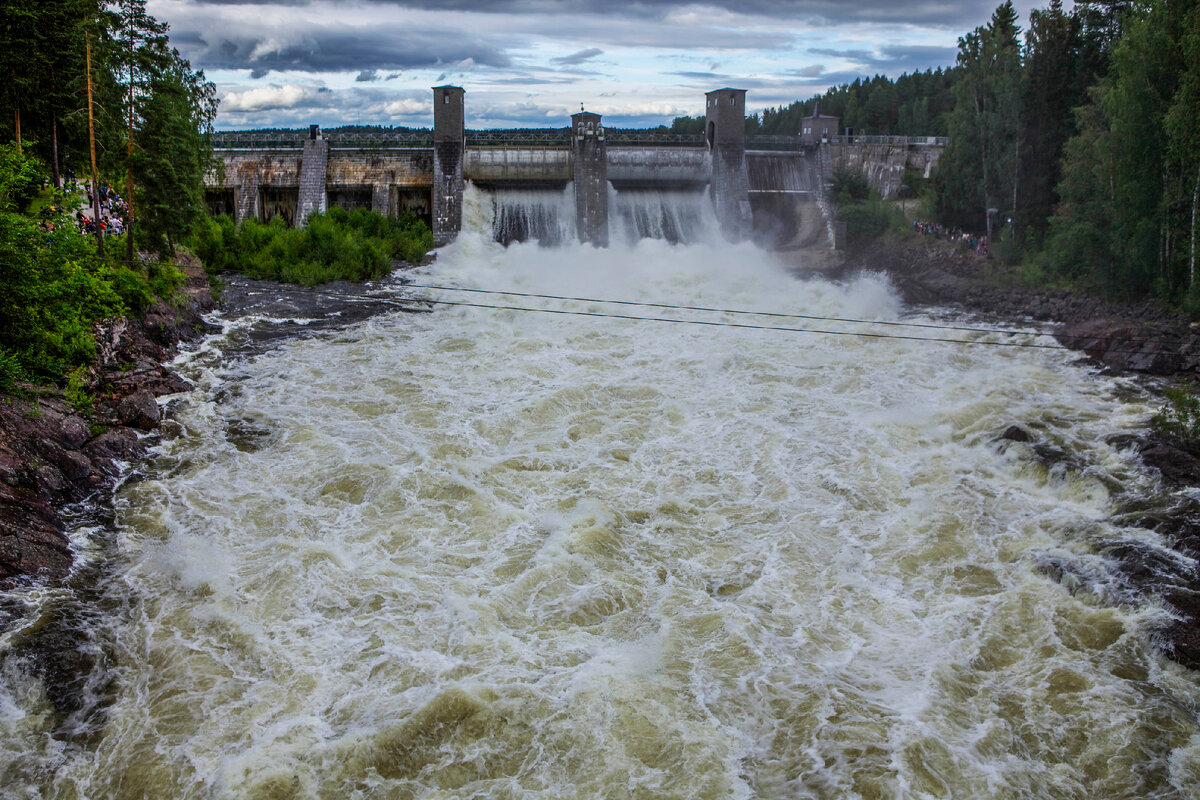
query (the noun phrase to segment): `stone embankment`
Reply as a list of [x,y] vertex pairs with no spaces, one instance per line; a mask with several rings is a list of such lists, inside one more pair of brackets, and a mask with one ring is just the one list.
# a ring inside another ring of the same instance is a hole
[[9,585],[26,576],[55,580],[67,576],[73,562],[66,531],[72,507],[102,498],[116,485],[124,466],[138,459],[148,448],[147,433],[158,427],[160,412],[156,397],[189,389],[190,385],[166,366],[181,342],[195,340],[211,330],[201,314],[214,306],[204,269],[194,257],[181,256],[176,262],[188,278],[177,304],[159,303],[148,310],[141,320],[113,319],[97,325],[97,357],[88,386],[81,388],[92,398],[90,411],[79,396],[72,405],[63,392],[0,397],[0,585]]
[[[1049,323],[1057,341],[1113,371],[1152,376],[1144,385],[1157,392],[1163,379],[1196,381],[1200,376],[1200,336],[1195,325],[1182,315],[1152,303],[1121,305],[1084,293],[1052,289],[1034,289],[1023,286],[1018,273],[958,245],[928,237],[884,239],[851,254],[842,265],[842,272],[885,271],[907,303],[960,308],[998,320],[1026,320]],[[1159,533],[1171,551],[1155,550],[1131,539],[1112,542],[1102,549],[1118,580],[1117,596],[1129,600],[1148,595],[1160,597],[1173,614],[1157,635],[1163,651],[1174,660],[1193,669],[1200,669],[1200,504],[1200,494],[1183,490],[1200,486],[1200,460],[1148,430],[1117,445],[1135,448],[1144,464],[1161,474],[1162,490],[1158,498],[1116,495],[1112,520],[1115,525],[1143,528]],[[998,435],[997,442],[1014,441],[1031,442],[1038,453],[1035,435],[1016,425]],[[1053,579],[1078,584],[1080,576],[1070,576],[1062,565],[1047,570]]]

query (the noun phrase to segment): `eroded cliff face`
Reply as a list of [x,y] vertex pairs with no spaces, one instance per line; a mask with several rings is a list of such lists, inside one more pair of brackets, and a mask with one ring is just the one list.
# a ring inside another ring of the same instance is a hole
[[96,325],[97,359],[84,390],[91,398],[90,409],[86,402],[69,403],[64,391],[30,392],[25,396],[0,397],[0,583],[9,585],[27,578],[58,580],[68,575],[73,561],[66,533],[72,506],[88,501],[102,501],[119,479],[123,467],[142,455],[151,440],[147,435],[157,427],[161,415],[156,398],[191,388],[189,384],[164,365],[182,343],[197,339],[210,329],[201,314],[214,306],[202,265],[192,256],[180,256],[176,263],[188,278],[177,304],[160,303],[150,308],[141,320],[112,319]]

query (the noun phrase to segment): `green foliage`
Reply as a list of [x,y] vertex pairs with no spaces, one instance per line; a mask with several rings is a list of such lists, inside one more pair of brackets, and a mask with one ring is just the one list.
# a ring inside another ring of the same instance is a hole
[[850,129],[860,135],[938,136],[946,133],[945,115],[954,105],[952,90],[955,71],[939,69],[924,72],[906,73],[895,80],[879,75],[832,87],[822,95],[788,105],[764,110],[756,132],[767,134],[794,135],[800,133],[802,117],[813,114],[819,104],[821,114],[839,116],[841,130]]
[[979,27],[959,40],[958,66],[959,74],[955,88],[956,104],[948,121],[950,138],[941,159],[936,189],[938,218],[970,230],[990,230],[992,208],[1002,221],[1015,212],[1019,184],[1019,153],[1022,112],[1021,94],[1022,66],[1015,10],[1010,0],[998,7],[987,25]]
[[854,243],[876,238],[887,232],[904,233],[907,229],[906,220],[898,207],[875,196],[863,202],[839,206],[837,218],[846,223],[847,238],[849,242]]
[[94,400],[94,395],[86,390],[88,383],[88,370],[84,367],[79,365],[68,374],[65,392],[65,399],[78,413],[85,413],[91,410]]
[[10,212],[23,210],[38,192],[42,174],[42,166],[38,159],[17,146],[15,142],[0,145],[0,212]]
[[[93,325],[98,320],[146,309],[156,294],[170,294],[181,280],[173,266],[151,265],[144,276],[114,260],[107,262],[98,256],[93,238],[78,235],[70,219],[62,211],[48,217],[55,227],[51,232],[41,228],[35,218],[9,211],[0,211],[0,285],[4,285],[5,301],[0,307],[0,386],[8,390],[21,380],[63,382],[71,371],[91,364],[95,349]],[[13,175],[26,169],[25,163],[10,159],[0,161],[0,184],[13,183]],[[44,180],[44,173],[37,172],[34,179]]]
[[394,259],[417,264],[433,246],[432,234],[424,223],[409,214],[395,220],[364,209],[351,211],[335,208],[326,213],[310,215],[305,228],[289,228],[279,217],[266,224],[253,219],[246,220],[239,230],[227,216],[200,220],[187,244],[211,271],[237,271],[256,278],[276,280],[310,286],[337,280],[361,281],[381,277],[391,271]]
[[832,192],[838,203],[842,205],[865,202],[871,196],[871,190],[866,176],[861,172],[840,165],[834,168],[832,179]]
[[889,231],[904,233],[908,228],[901,210],[893,204],[886,202],[870,189],[866,176],[859,172],[840,166],[833,172],[832,192],[838,204],[837,218],[846,224],[847,239],[851,244],[876,238]]
[[1166,402],[1151,419],[1151,425],[1155,433],[1191,453],[1200,456],[1200,398],[1194,385],[1186,381],[1175,387],[1165,389]]
[[19,360],[15,354],[0,348],[0,391],[10,394],[16,391],[16,383],[27,380]]
[[1200,204],[1200,135],[1197,130],[1196,102],[1200,96],[1200,45],[1196,44],[1196,27],[1200,20],[1196,1],[1171,3],[1160,1],[1140,4],[1122,20],[1120,35],[1111,48],[1111,60],[1106,76],[1089,91],[1089,102],[1078,110],[1078,134],[1068,143],[1059,192],[1062,200],[1052,224],[1048,248],[1051,268],[1056,274],[1084,280],[1114,295],[1134,298],[1157,297],[1179,302],[1195,291],[1196,206]]

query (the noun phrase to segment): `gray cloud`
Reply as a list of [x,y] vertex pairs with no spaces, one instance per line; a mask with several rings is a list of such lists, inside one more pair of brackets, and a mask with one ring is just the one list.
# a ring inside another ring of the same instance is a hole
[[594,47],[584,49],[567,56],[552,58],[550,62],[561,65],[577,65],[603,54],[604,50]]
[[[976,25],[988,17],[997,4],[997,0],[928,0],[918,3],[898,3],[892,0],[757,0],[644,0],[384,0],[374,5],[437,11],[500,14],[526,14],[542,16],[576,16],[582,14],[660,19],[679,9],[705,7],[742,15],[762,16],[783,20],[802,20],[825,24],[868,23],[872,22],[929,25],[953,29]],[[267,5],[302,7],[325,5],[336,7],[332,0],[199,0],[199,4],[212,6]]]
[[356,76],[355,81],[358,82],[374,82],[380,80],[378,72],[374,69],[364,69]]
[[451,40],[442,32],[428,34],[387,31],[333,31],[314,29],[304,32],[298,40],[275,45],[266,37],[249,35],[225,37],[195,60],[205,68],[217,68],[267,70],[296,70],[318,72],[350,71],[360,69],[364,63],[372,65],[370,69],[408,69],[469,61],[483,66],[506,67],[511,63],[507,55],[494,46],[465,38]]
[[875,50],[850,50],[814,49],[809,52],[816,54],[837,57],[862,65],[867,71],[894,73],[920,71],[938,66],[949,66],[955,63],[957,50],[953,47],[942,47],[919,45],[887,45]]

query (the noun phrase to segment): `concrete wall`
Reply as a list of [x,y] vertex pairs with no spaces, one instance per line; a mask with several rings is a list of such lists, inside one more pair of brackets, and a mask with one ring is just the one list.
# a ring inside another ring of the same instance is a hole
[[299,179],[299,199],[296,223],[303,226],[311,214],[324,212],[327,208],[327,172],[328,142],[314,138],[305,142],[301,159]]
[[899,193],[905,170],[911,170],[926,178],[931,177],[944,147],[898,144],[865,144],[840,142],[829,145],[834,165],[864,173],[872,189],[885,198],[895,197]]
[[394,216],[399,213],[397,193],[413,189],[423,189],[427,193],[432,184],[433,172],[433,153],[427,149],[381,151],[330,149],[326,174],[327,190],[331,195],[344,187],[370,187],[371,195],[370,208],[382,214]]
[[[296,220],[328,203],[355,207],[366,206],[392,216],[407,207],[427,219],[439,245],[450,242],[461,228],[462,194],[466,179],[487,187],[512,188],[576,185],[576,227],[582,240],[599,244],[606,238],[609,184],[618,190],[693,190],[707,186],[724,235],[733,241],[753,237],[799,245],[817,238],[817,212],[826,213],[822,189],[836,164],[865,173],[871,186],[887,198],[898,194],[906,168],[928,178],[936,167],[942,146],[834,141],[825,146],[784,151],[746,151],[744,129],[745,91],[733,89],[717,90],[706,95],[706,148],[641,145],[606,148],[600,116],[585,113],[572,116],[574,134],[582,121],[584,134],[571,136],[571,146],[465,148],[463,89],[449,86],[434,88],[434,147],[381,149],[329,149],[324,140],[308,140],[302,150],[225,150],[218,153],[225,165],[223,178],[207,176],[213,208],[235,207],[238,220],[275,213]],[[320,165],[317,151],[323,149],[325,161]],[[586,135],[589,120],[594,134]]]
[[434,138],[432,184],[432,228],[435,244],[442,246],[453,240],[462,229],[462,201],[464,188],[463,165],[465,152],[464,105],[464,89],[454,86],[434,87]]
[[607,151],[607,168],[609,181],[618,189],[657,188],[693,188],[708,184],[711,177],[711,160],[706,150],[697,148],[610,147]]
[[467,150],[463,164],[463,177],[478,184],[539,183],[562,185],[573,179],[573,161],[571,151],[566,149],[515,148],[485,148]]
[[299,187],[300,152],[293,150],[275,151],[247,150],[243,151],[224,151],[217,153],[224,165],[223,180],[216,174],[209,174],[206,184],[213,188],[232,188],[234,193],[235,216],[239,222],[252,216],[260,218],[263,212],[260,199],[261,187]]

